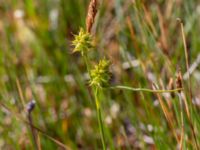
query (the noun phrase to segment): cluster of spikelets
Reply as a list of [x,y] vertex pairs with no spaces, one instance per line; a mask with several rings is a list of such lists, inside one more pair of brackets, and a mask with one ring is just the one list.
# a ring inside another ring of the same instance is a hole
[[96,87],[100,88],[105,87],[106,87],[110,84],[108,84],[111,77],[111,75],[109,71],[110,61],[106,60],[107,59],[103,59],[101,60],[100,60],[98,64],[90,71],[91,78],[90,81],[90,85]]
[[[90,82],[89,80],[90,86],[93,86],[97,88],[100,88],[108,86],[109,81],[111,77],[111,75],[109,71],[110,63],[110,61],[109,61],[104,58],[105,59],[100,60],[98,64],[94,66],[94,68],[88,72],[90,72]],[[83,56],[87,55],[89,51],[93,48],[94,48],[92,40],[92,38],[91,34],[86,31],[84,31],[81,27],[79,34],[77,35],[75,35],[75,39],[72,44],[73,44],[75,48],[74,48],[73,52],[80,52],[82,55]]]
[[85,32],[83,28],[81,28],[78,35],[75,35],[75,38],[73,42],[72,43],[75,47],[73,52],[80,52],[83,56],[87,54],[89,50],[91,50],[93,47],[92,40],[92,36],[89,34],[91,33]]

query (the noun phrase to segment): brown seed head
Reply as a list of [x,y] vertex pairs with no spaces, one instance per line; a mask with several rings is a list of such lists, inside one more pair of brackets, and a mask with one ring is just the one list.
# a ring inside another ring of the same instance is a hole
[[91,0],[89,5],[88,10],[86,21],[86,24],[87,32],[90,32],[93,24],[94,22],[95,17],[97,12],[97,0]]
[[[182,75],[180,70],[179,69],[176,79],[176,87],[179,88],[183,88],[182,81],[183,80]],[[177,91],[180,92],[181,92],[181,90]]]

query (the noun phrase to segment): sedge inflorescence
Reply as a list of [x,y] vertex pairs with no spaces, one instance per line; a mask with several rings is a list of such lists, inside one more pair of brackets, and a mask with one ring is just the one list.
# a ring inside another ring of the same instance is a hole
[[74,52],[79,52],[83,55],[87,54],[90,49],[93,48],[92,39],[92,38],[91,34],[83,30],[85,29],[81,28],[78,35],[75,35],[75,38],[73,42],[72,43],[75,47],[73,51]]
[[[90,74],[90,82],[89,80],[90,86],[93,86],[97,88],[100,88],[109,86],[109,81],[111,77],[111,73],[109,71],[110,64],[111,64],[109,60],[107,60],[104,58],[105,59],[101,59],[97,65],[95,65],[93,69],[89,70],[88,70]],[[75,35],[75,39],[73,42],[73,44],[75,47],[73,51],[74,52],[79,52],[83,55],[81,56],[87,56],[89,51],[94,47],[92,43],[92,37],[90,33],[86,31],[85,31],[81,28],[78,35]],[[88,56],[87,59],[89,59]]]
[[109,85],[109,81],[111,77],[111,75],[109,71],[110,63],[111,65],[110,61],[109,61],[104,58],[105,59],[100,60],[98,64],[95,66],[93,67],[95,68],[90,71],[91,78],[90,81],[90,85],[95,87],[100,88],[105,87]]

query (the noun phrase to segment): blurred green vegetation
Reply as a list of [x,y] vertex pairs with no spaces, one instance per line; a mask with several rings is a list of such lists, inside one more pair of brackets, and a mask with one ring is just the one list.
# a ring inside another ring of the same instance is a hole
[[[80,27],[85,27],[85,21],[89,0],[26,0],[22,1],[12,0],[0,0],[0,7],[0,123],[0,149],[8,150],[35,149],[30,128],[20,117],[27,121],[26,104],[32,100],[36,100],[36,106],[32,113],[33,124],[55,139],[61,142],[71,149],[101,149],[101,144],[95,108],[94,98],[87,80],[86,67],[80,54],[72,53],[73,47],[71,42],[79,31]],[[106,55],[111,61],[113,78],[110,85],[125,85],[133,87],[143,87],[151,89],[154,82],[160,89],[167,89],[170,78],[175,79],[178,68],[180,68],[184,78],[184,93],[188,100],[191,116],[191,120],[199,147],[200,145],[200,121],[199,117],[200,99],[199,87],[200,83],[200,72],[199,68],[200,48],[200,2],[195,0],[142,0],[100,0],[98,12],[92,32],[97,47],[90,56],[95,63],[100,57]],[[176,149],[179,144],[176,140],[155,94],[143,92],[136,92],[105,89],[101,96],[106,136],[106,141],[109,149]],[[176,92],[174,96],[167,93],[160,94],[170,113],[176,134],[180,140],[181,132],[179,100]],[[191,75],[192,95],[191,101],[186,72],[187,72],[180,26],[176,18],[183,20],[190,66],[197,64]],[[190,121],[184,111],[184,149],[195,149],[195,141],[191,129]],[[39,131],[37,138],[43,150],[64,149]]]

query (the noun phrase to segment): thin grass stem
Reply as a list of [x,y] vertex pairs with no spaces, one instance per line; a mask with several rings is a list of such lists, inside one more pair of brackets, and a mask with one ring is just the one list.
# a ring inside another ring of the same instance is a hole
[[[181,19],[180,18],[176,19],[179,21],[181,29],[181,33],[184,47],[185,59],[186,63],[186,67],[188,74],[188,78],[189,78],[188,83],[189,91],[190,99],[191,99],[190,103],[191,105],[192,97],[193,97],[192,94],[192,87],[191,76],[189,70],[190,67],[189,64],[188,52],[187,47],[186,39],[184,31],[184,27]],[[192,132],[195,142],[196,149],[200,149],[198,144],[196,135],[194,131],[194,127],[191,119],[189,114],[188,115],[188,117],[190,125]],[[186,107],[188,107],[188,104],[186,100],[185,103]],[[195,107],[194,108],[195,110]],[[188,112],[189,113],[189,110]]]
[[184,149],[183,148],[184,138],[184,124],[183,111],[183,100],[181,94],[182,93],[178,93],[179,101],[180,108],[181,122],[181,133],[180,146],[180,150]]
[[158,93],[164,93],[173,92],[177,92],[181,90],[181,88],[174,89],[170,90],[156,90],[144,88],[135,88],[127,86],[118,85],[116,86],[108,87],[111,89],[119,89],[128,90],[136,92],[138,91],[143,92]]
[[85,54],[84,56],[83,54],[84,61],[86,65],[87,71],[89,74],[90,77],[90,65],[88,56]]
[[8,111],[10,114],[11,112],[12,117],[19,120],[20,121],[21,121],[27,125],[29,125],[33,128],[38,132],[39,132],[50,140],[55,143],[59,146],[67,150],[71,150],[72,149],[61,142],[47,134],[46,132],[32,124],[28,121],[23,118],[18,112],[14,111],[6,105],[4,103],[0,102],[0,107],[2,107]]
[[102,118],[101,109],[98,98],[98,88],[96,88],[95,93],[95,100],[97,112],[98,120],[99,127],[101,136],[102,146],[103,146],[103,150],[106,150],[105,137],[103,123]]

